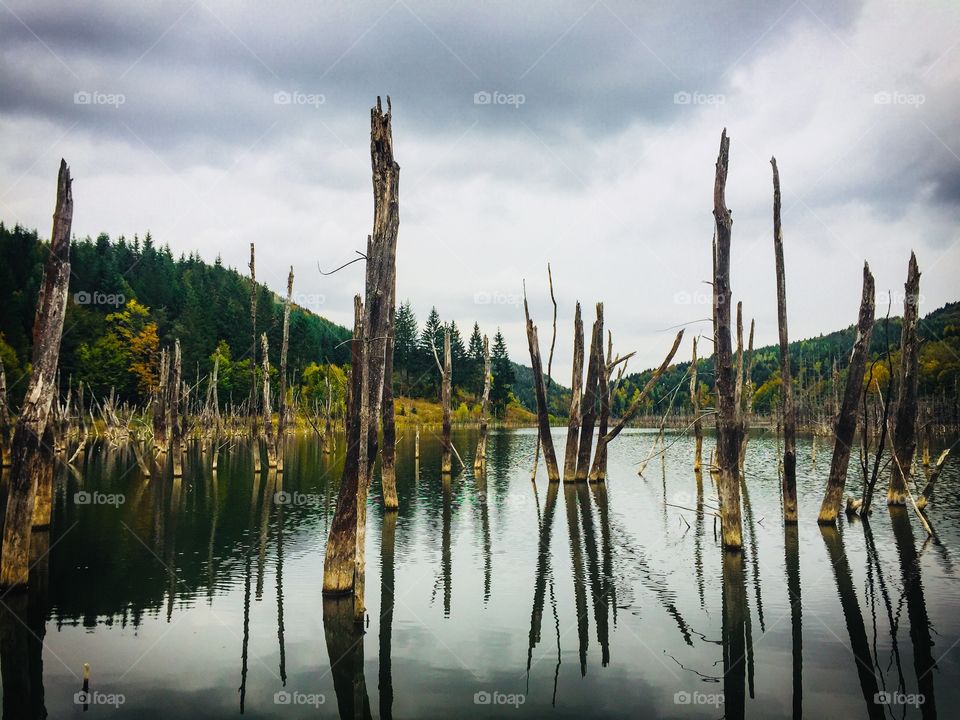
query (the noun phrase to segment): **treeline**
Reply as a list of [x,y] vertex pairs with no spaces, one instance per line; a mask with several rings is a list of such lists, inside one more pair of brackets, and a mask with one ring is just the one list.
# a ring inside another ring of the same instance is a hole
[[[800,411],[807,419],[834,406],[836,395],[842,392],[846,380],[849,355],[855,339],[856,329],[852,327],[789,344],[794,393]],[[919,396],[944,410],[955,407],[960,378],[960,302],[953,302],[932,312],[920,321],[918,331],[921,341],[919,368]],[[751,377],[753,384],[753,410],[763,414],[775,411],[779,405],[781,379],[778,345],[771,345],[754,349]],[[881,390],[885,389],[889,378],[886,362],[872,362],[884,358],[889,350],[895,374],[899,371],[901,317],[890,317],[888,325],[885,319],[878,319],[872,336],[867,373],[873,372],[873,381],[867,389],[876,394],[877,381]],[[646,403],[646,413],[662,414],[671,406],[675,412],[688,413],[692,410],[689,389],[689,361],[673,366],[666,372]],[[651,376],[653,370],[627,376],[617,390],[613,405],[614,415],[623,411]],[[698,361],[701,406],[713,406],[713,356]]]
[[[156,247],[151,237],[112,240],[103,233],[95,239],[74,240],[71,245],[70,298],[65,319],[59,366],[61,388],[82,383],[100,398],[114,390],[118,400],[144,404],[157,381],[159,349],[180,338],[185,381],[192,382],[209,374],[215,353],[220,354],[219,396],[222,403],[240,403],[249,396],[252,373],[250,366],[253,339],[250,314],[251,280],[217,260],[211,265],[192,254],[175,258],[168,246]],[[34,314],[48,245],[38,239],[36,231],[0,224],[0,357],[5,367],[12,402],[19,406],[30,368]],[[290,321],[289,364],[292,377],[303,380],[307,387],[325,386],[326,363],[344,364],[348,359],[349,331],[294,304]],[[272,367],[278,366],[281,342],[283,301],[265,286],[257,284],[257,332],[268,332]],[[342,373],[331,379],[342,382]]]

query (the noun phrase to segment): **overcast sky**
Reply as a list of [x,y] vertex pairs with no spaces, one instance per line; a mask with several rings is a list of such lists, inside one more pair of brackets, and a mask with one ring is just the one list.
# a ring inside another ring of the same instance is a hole
[[[288,265],[294,266],[300,303],[346,325],[352,320],[352,297],[362,286],[361,263],[328,278],[318,273],[356,256],[372,226],[368,111],[378,95],[393,97],[395,154],[401,166],[398,295],[411,300],[421,323],[432,305],[467,329],[476,318],[491,336],[500,325],[515,359],[529,365],[519,299],[524,277],[543,345],[549,342],[550,307],[545,263],[552,262],[560,325],[554,374],[568,385],[573,306],[580,299],[588,328],[595,301],[603,301],[616,350],[638,352],[634,370],[656,364],[670,345],[672,326],[708,318],[713,168],[723,127],[732,136],[727,201],[733,212],[732,287],[748,318],[756,317],[758,346],[777,341],[771,210],[771,154],[781,169],[790,335],[799,339],[855,322],[862,262],[869,259],[880,294],[892,289],[901,303],[909,251],[915,249],[921,269],[922,314],[958,298],[960,170],[960,4],[952,0],[855,2],[784,0],[765,2],[418,2],[414,1],[285,3],[144,0],[74,3],[0,0],[0,219],[49,232],[58,160],[64,156],[74,172],[75,235],[151,233],[157,242],[246,270],[249,241],[258,245],[258,278],[282,291]],[[710,334],[705,321],[691,330]]]

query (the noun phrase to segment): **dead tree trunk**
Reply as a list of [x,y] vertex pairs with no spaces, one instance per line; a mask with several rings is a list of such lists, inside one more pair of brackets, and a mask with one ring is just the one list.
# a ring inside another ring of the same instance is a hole
[[55,442],[54,433],[49,421],[40,446],[41,468],[38,479],[32,518],[32,527],[34,531],[49,529],[51,523],[53,502],[54,486],[55,455],[54,450]]
[[[612,335],[608,330],[608,341],[606,361],[602,362],[600,367],[599,382],[600,409],[598,429],[598,438],[607,435],[611,402],[610,393],[610,374],[613,362],[612,351]],[[602,481],[606,480],[607,458],[607,444],[598,442],[595,456],[588,479],[592,482]]]
[[270,368],[268,352],[268,341],[266,333],[261,335],[262,355],[262,386],[263,390],[262,403],[262,409],[263,429],[268,459],[268,467],[273,468],[277,467],[276,446],[274,439],[272,416],[272,404],[270,388]]
[[901,336],[900,382],[892,443],[893,461],[891,465],[891,476],[887,497],[888,505],[905,505],[908,495],[907,482],[911,475],[911,469],[916,448],[916,435],[919,340],[917,334],[920,274],[914,253],[911,252],[905,289],[904,308]]
[[6,381],[5,373],[3,364],[0,361],[0,467],[8,467],[10,462],[9,458],[10,438],[10,416],[8,407]]
[[165,452],[169,441],[168,414],[170,358],[167,349],[163,348],[161,353],[159,379],[159,383],[155,392],[153,413],[154,449],[160,452]]
[[781,222],[781,195],[778,169],[775,157],[771,159],[773,174],[773,214],[775,261],[777,288],[777,304],[779,335],[781,382],[780,390],[784,443],[782,490],[784,522],[789,523],[797,522],[796,459],[796,411],[793,398],[788,332],[783,244],[783,236]]
[[599,376],[603,359],[603,303],[597,303],[596,308],[597,317],[593,326],[585,389],[583,394],[580,435],[577,457],[576,481],[585,481],[589,473],[594,429],[597,416],[597,404],[599,384]]
[[738,422],[738,413],[735,398],[735,381],[732,357],[730,319],[732,294],[730,287],[730,252],[732,225],[732,216],[724,201],[729,159],[729,138],[723,130],[716,168],[714,195],[714,207],[716,247],[714,261],[713,295],[716,379],[718,413],[717,462],[719,470],[719,490],[723,548],[738,551],[742,546],[742,532],[738,459],[741,429]]
[[0,563],[0,587],[7,588],[27,585],[29,577],[30,539],[37,483],[44,464],[40,446],[48,421],[51,407],[57,389],[54,384],[67,302],[70,271],[70,238],[73,209],[71,178],[66,162],[61,160],[50,245],[36,312],[33,336],[32,371],[15,429],[11,447],[11,466]]
[[738,465],[742,476],[744,472],[746,447],[749,441],[750,424],[753,405],[754,384],[752,380],[753,362],[753,347],[755,322],[751,319],[747,348],[744,364],[744,370],[743,387],[741,396],[742,406],[741,424],[742,428],[742,438],[739,450]]
[[250,242],[250,259],[249,266],[251,278],[251,298],[250,302],[251,312],[251,335],[252,339],[251,358],[251,383],[249,400],[250,404],[252,436],[255,440],[258,435],[256,405],[257,407],[257,379],[256,375],[257,367],[257,350],[258,342],[256,316],[257,312],[257,287],[255,271],[255,244]]
[[526,321],[526,329],[537,403],[537,414],[539,443],[542,448],[549,482],[558,482],[560,478],[552,437],[550,433],[549,413],[536,327],[531,320],[527,300],[524,296],[524,306]]
[[691,367],[690,392],[691,402],[694,418],[693,426],[695,439],[695,447],[694,472],[700,472],[702,464],[703,431],[702,422],[700,415],[700,405],[699,401],[700,397],[698,375],[697,337],[693,338],[693,345]]
[[278,470],[282,471],[285,442],[285,435],[288,409],[287,402],[287,367],[289,336],[289,326],[294,276],[292,265],[288,274],[287,295],[284,310],[284,316],[280,363],[280,390],[278,408],[278,422],[276,446],[276,453]]
[[447,325],[444,334],[444,360],[442,376],[442,407],[443,411],[442,430],[442,445],[441,472],[448,475],[452,470],[451,410],[452,392],[452,362],[450,329]]
[[173,470],[173,477],[182,477],[181,439],[183,427],[180,413],[182,360],[179,338],[175,342],[171,376],[169,385],[168,414],[167,424],[170,429],[170,451],[172,456]]
[[485,334],[484,339],[484,382],[481,406],[480,429],[474,464],[474,473],[481,474],[486,470],[486,448],[489,414],[489,400],[491,385],[491,361],[489,343],[489,339]]
[[950,452],[949,448],[943,451],[936,462],[934,466],[929,472],[926,483],[920,495],[916,501],[916,505],[919,510],[924,510],[929,501],[932,497],[936,482],[940,475]]
[[857,426],[857,412],[874,322],[874,279],[865,261],[863,273],[863,289],[856,336],[851,356],[844,393],[834,432],[836,437],[827,488],[817,521],[822,524],[833,524],[840,510],[851,450]]
[[578,438],[581,422],[581,411],[584,353],[584,335],[580,303],[577,301],[574,322],[574,333],[573,366],[571,388],[571,397],[568,421],[568,428],[565,455],[565,461],[563,478],[565,483],[575,481],[578,446]]
[[355,314],[353,336],[351,344],[351,372],[346,423],[347,447],[334,516],[331,522],[325,553],[323,588],[323,595],[337,595],[349,593],[353,588],[356,556],[360,477],[365,479],[366,435],[361,433],[361,405],[365,396],[363,381],[365,361],[364,354],[363,305],[359,295],[354,298]]

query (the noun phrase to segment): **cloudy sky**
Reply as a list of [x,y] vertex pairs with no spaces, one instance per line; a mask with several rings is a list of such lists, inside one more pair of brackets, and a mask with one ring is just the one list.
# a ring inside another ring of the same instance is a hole
[[418,1],[271,3],[159,0],[72,3],[0,0],[0,218],[49,232],[57,163],[64,156],[74,172],[75,235],[152,233],[158,242],[245,269],[249,241],[258,245],[258,276],[278,291],[292,263],[300,302],[345,325],[363,278],[360,263],[329,278],[318,273],[354,257],[372,226],[368,113],[378,94],[393,97],[395,153],[402,169],[398,291],[423,319],[432,305],[464,327],[478,319],[486,332],[502,327],[514,358],[528,363],[519,302],[524,277],[543,343],[550,322],[545,263],[551,261],[561,322],[555,371],[568,384],[573,304],[580,299],[588,322],[594,302],[602,300],[617,349],[638,351],[637,369],[657,363],[670,344],[672,326],[708,318],[713,166],[724,126],[732,137],[727,200],[734,214],[732,290],[757,323],[757,344],[776,342],[776,304],[771,221],[771,154],[781,171],[791,336],[799,338],[849,325],[856,319],[861,263],[869,259],[880,291],[901,297],[909,251],[915,249],[922,270],[922,313],[958,298],[960,173],[960,5],[953,0],[844,2],[809,0],[758,2],[422,2]]

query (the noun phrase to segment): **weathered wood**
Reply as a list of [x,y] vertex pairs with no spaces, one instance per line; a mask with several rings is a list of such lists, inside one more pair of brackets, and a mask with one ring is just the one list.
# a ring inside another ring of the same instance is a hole
[[359,295],[354,298],[354,326],[351,347],[351,372],[346,423],[347,447],[335,511],[331,524],[325,552],[323,587],[323,595],[349,594],[353,587],[356,551],[356,540],[358,509],[358,489],[361,466],[361,460],[365,461],[365,435],[361,435],[361,401],[364,396],[363,378],[364,356],[363,311],[362,300]]
[[552,437],[550,431],[549,412],[541,362],[537,329],[530,317],[528,303],[525,295],[524,300],[524,307],[526,322],[526,329],[537,404],[537,420],[539,443],[543,450],[543,454],[549,482],[558,482],[560,478]]
[[56,390],[55,383],[59,352],[67,303],[70,272],[70,237],[73,209],[72,182],[66,162],[61,160],[50,244],[36,311],[33,334],[32,371],[16,425],[10,450],[11,462],[0,565],[0,588],[27,586],[29,577],[30,539],[37,484],[44,465],[40,444],[47,425]]
[[936,462],[934,466],[930,471],[925,485],[920,495],[916,501],[916,505],[919,510],[924,510],[932,496],[936,482],[940,475],[950,452],[949,448],[943,451]]
[[[608,332],[608,340],[606,361],[601,364],[599,376],[599,385],[600,409],[598,427],[598,436],[603,437],[607,434],[609,421],[611,400],[609,379],[613,361],[612,348],[612,333]],[[607,443],[598,442],[588,480],[592,482],[601,482],[606,480],[607,460]]]
[[172,456],[173,470],[173,477],[182,477],[182,466],[181,447],[183,428],[180,405],[182,391],[181,387],[182,367],[182,361],[180,343],[178,338],[175,342],[169,391],[168,412],[168,427],[170,427],[170,451]]
[[41,470],[38,476],[32,519],[32,527],[34,531],[41,530],[46,530],[50,527],[52,515],[54,482],[55,459],[54,448],[54,433],[49,422],[44,433],[40,448]]
[[283,471],[286,426],[288,410],[287,401],[287,369],[290,317],[294,276],[293,267],[291,266],[288,274],[287,293],[285,302],[280,363],[280,387],[278,407],[278,421],[276,447],[277,466],[278,470]]
[[268,468],[277,468],[276,447],[273,430],[271,389],[270,388],[270,366],[268,352],[268,336],[264,332],[261,336],[262,358],[262,391],[262,406],[261,410],[264,434],[268,460]]
[[251,331],[252,343],[250,360],[251,364],[251,384],[249,400],[249,407],[251,418],[252,437],[256,438],[258,434],[256,413],[257,401],[257,351],[258,341],[256,317],[257,313],[257,287],[255,269],[255,244],[250,242],[250,258],[249,267],[251,279],[251,297],[250,301],[251,315]]
[[742,437],[739,450],[738,463],[741,476],[744,472],[746,450],[749,439],[750,424],[753,406],[754,383],[752,379],[753,365],[753,347],[755,324],[753,318],[751,320],[747,348],[744,364],[744,374],[741,397],[742,407],[741,417]]
[[864,266],[862,295],[856,337],[853,347],[842,401],[834,430],[835,442],[828,483],[818,518],[820,524],[833,524],[840,510],[851,450],[857,426],[857,406],[859,401],[874,322],[874,279],[866,262]]
[[701,470],[702,462],[703,429],[700,414],[700,396],[698,374],[697,338],[694,337],[693,342],[691,369],[690,391],[691,403],[694,419],[693,425],[695,440],[695,448],[694,469],[696,473]]
[[917,443],[916,430],[917,413],[919,340],[917,334],[920,273],[914,253],[911,251],[907,280],[905,284],[904,310],[901,333],[900,381],[891,448],[893,455],[887,499],[888,505],[905,505],[908,497],[907,482],[911,477],[913,461]]
[[732,357],[730,319],[732,295],[730,287],[730,250],[733,218],[724,200],[729,161],[729,139],[724,128],[722,135],[716,167],[714,194],[715,242],[713,289],[715,368],[717,396],[717,462],[719,470],[719,489],[722,543],[726,549],[737,550],[742,547],[742,531],[738,458],[741,432],[735,398],[735,381]]
[[575,482],[578,445],[578,438],[581,422],[581,411],[584,353],[584,336],[580,305],[579,300],[576,304],[574,323],[573,368],[571,386],[571,397],[568,418],[568,425],[563,478],[565,482]]
[[488,430],[489,410],[489,400],[492,376],[491,371],[491,363],[489,339],[485,334],[483,342],[484,354],[484,382],[481,405],[479,436],[474,463],[475,473],[482,474],[486,468],[486,446]]
[[10,463],[9,453],[10,443],[10,428],[11,424],[7,398],[7,392],[5,372],[2,362],[0,362],[0,467],[8,467]]
[[446,326],[444,332],[444,360],[442,376],[442,403],[443,417],[442,421],[441,466],[441,472],[448,475],[452,470],[451,410],[452,394],[452,364],[450,326]]
[[170,358],[167,349],[163,348],[161,352],[159,382],[154,394],[153,418],[154,446],[155,450],[165,452],[169,441],[168,414]]
[[779,174],[776,159],[772,157],[771,161],[773,176],[773,227],[777,289],[777,305],[779,336],[781,381],[780,394],[784,444],[782,488],[783,506],[783,516],[786,523],[797,523],[796,454],[796,410],[793,398],[788,332],[782,226],[781,221],[781,195]]
[[594,323],[592,332],[586,380],[582,403],[580,435],[577,456],[577,467],[575,477],[576,481],[585,481],[589,473],[594,430],[597,417],[597,406],[599,390],[599,376],[603,362],[603,303],[596,303],[596,319]]

